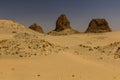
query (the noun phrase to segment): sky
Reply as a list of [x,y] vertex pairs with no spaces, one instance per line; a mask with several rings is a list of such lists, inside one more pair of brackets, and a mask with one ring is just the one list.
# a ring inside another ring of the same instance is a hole
[[55,24],[58,17],[62,14],[66,14],[71,23],[71,27],[80,31],[83,32],[86,30],[90,21],[95,18],[105,18],[108,22],[110,26],[114,31],[119,30],[120,30],[120,0],[0,0],[0,19],[4,19],[17,21],[18,22],[26,26],[29,26],[34,23],[38,23],[43,29],[46,32],[48,32],[54,29],[55,29]]

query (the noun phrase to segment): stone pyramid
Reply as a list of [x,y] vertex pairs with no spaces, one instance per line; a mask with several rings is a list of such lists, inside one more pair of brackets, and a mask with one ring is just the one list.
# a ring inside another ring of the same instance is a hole
[[58,18],[56,22],[56,28],[52,31],[47,34],[56,35],[65,35],[72,34],[79,33],[79,32],[71,28],[69,19],[67,18],[65,14],[61,14]]
[[112,31],[109,26],[108,22],[104,19],[92,19],[91,22],[90,22],[88,27],[86,31],[84,32],[89,33],[97,33],[110,32]]
[[31,29],[40,33],[44,33],[42,27],[37,24],[38,23],[35,23],[30,26],[28,27]]

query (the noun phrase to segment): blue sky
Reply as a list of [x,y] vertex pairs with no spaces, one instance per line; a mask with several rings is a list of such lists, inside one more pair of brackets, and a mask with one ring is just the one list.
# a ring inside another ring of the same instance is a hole
[[16,21],[26,26],[28,26],[34,23],[35,22],[41,25],[44,30],[45,31],[47,32],[53,30],[55,27],[55,23],[57,19],[58,16],[63,13],[66,14],[71,23],[71,25],[73,28],[78,30],[82,32],[86,30],[91,19],[96,18],[105,18],[109,23],[109,24],[113,30],[120,30],[120,0],[1,0],[0,3],[0,19],[8,19]]

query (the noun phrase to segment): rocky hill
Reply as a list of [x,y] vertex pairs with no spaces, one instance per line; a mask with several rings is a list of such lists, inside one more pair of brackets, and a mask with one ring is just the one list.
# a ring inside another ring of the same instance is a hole
[[55,54],[59,53],[59,51],[63,50],[63,48],[50,43],[44,40],[38,39],[11,39],[9,40],[4,40],[0,41],[0,57],[10,56],[11,57],[22,57],[20,58],[27,57],[31,57],[45,55],[45,56],[53,54]]

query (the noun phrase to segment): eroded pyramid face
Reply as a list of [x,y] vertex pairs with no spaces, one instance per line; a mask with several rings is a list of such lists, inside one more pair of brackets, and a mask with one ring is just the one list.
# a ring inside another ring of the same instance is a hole
[[59,16],[56,22],[56,27],[55,31],[61,31],[67,29],[71,29],[70,22],[66,16],[66,15],[63,14]]
[[108,22],[104,19],[92,19],[90,23],[89,22],[88,30],[87,28],[86,32],[97,33],[107,32],[111,32],[112,31],[109,26]]
[[40,28],[42,27],[35,23],[33,24],[29,27],[29,28],[40,33],[44,33],[42,28]]

